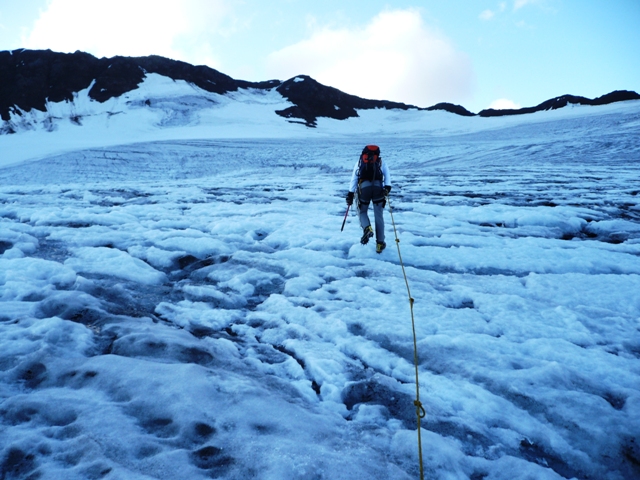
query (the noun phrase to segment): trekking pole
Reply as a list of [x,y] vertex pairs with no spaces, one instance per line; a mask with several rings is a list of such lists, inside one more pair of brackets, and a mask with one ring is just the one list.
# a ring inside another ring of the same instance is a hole
[[351,205],[348,205],[348,207],[345,214],[342,225],[341,229],[341,233],[343,230],[345,225],[349,210]]

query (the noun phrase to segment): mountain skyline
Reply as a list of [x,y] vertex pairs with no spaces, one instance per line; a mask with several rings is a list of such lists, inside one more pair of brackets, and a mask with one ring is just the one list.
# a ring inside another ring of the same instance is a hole
[[622,101],[640,99],[636,92],[623,90],[610,92],[594,99],[567,94],[552,98],[535,106],[513,109],[486,109],[474,114],[463,106],[443,102],[424,108],[386,100],[374,100],[361,98],[321,84],[307,75],[301,74],[287,80],[269,80],[254,82],[236,79],[207,66],[197,66],[159,56],[98,58],[85,52],[68,54],[44,50],[22,50],[0,52],[0,117],[7,122],[11,113],[34,109],[45,111],[45,103],[72,99],[75,93],[90,87],[89,97],[101,103],[137,88],[147,73],[156,73],[177,80],[185,80],[209,92],[221,94],[249,88],[261,90],[275,89],[294,106],[275,112],[288,119],[300,120],[307,126],[314,127],[318,117],[344,119],[358,116],[357,110],[382,108],[389,109],[443,110],[459,115],[488,117],[524,114],[565,107],[570,104],[587,105],[601,105]]
[[640,57],[640,3],[635,0],[619,0],[615,2],[585,2],[581,0],[483,0],[478,2],[422,0],[367,0],[310,2],[299,0],[185,0],[181,1],[115,0],[107,10],[99,3],[76,0],[23,0],[19,2],[0,2],[0,50],[45,49],[69,53],[82,50],[98,57],[157,55],[213,68],[234,77],[256,82],[272,78],[288,79],[304,73],[323,84],[363,98],[382,99],[425,107],[441,102],[463,105],[474,113],[489,108],[518,108],[535,105],[559,95],[570,94],[593,98],[617,89],[640,91],[640,68],[636,59]]

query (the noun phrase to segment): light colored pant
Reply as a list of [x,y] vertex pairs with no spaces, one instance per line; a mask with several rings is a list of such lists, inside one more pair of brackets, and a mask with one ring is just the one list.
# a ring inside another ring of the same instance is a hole
[[359,189],[358,201],[360,225],[363,229],[372,224],[371,223],[368,215],[369,203],[373,201],[376,239],[377,242],[384,242],[385,237],[384,230],[383,206],[384,196],[384,192],[381,181],[376,180],[375,182],[365,181],[360,184]]

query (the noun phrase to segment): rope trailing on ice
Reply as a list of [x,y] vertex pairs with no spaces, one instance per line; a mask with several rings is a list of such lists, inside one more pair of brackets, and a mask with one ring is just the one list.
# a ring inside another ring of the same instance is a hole
[[388,195],[386,199],[388,205],[394,231],[395,238],[399,259],[405,282],[409,299],[412,325],[414,353],[414,361],[416,385],[416,399],[413,404],[416,408],[417,423],[418,443],[418,450],[420,473],[420,479],[424,480],[424,473],[422,451],[421,428],[421,420],[426,416],[426,412],[420,400],[419,383],[417,341],[414,312],[413,308],[415,300],[411,295],[408,280],[401,253],[399,243],[400,243],[393,215],[392,207]]

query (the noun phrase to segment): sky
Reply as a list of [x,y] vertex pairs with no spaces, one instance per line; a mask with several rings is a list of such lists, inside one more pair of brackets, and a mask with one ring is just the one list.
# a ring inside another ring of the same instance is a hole
[[293,0],[113,0],[107,3],[89,0],[0,0],[0,51],[23,48],[73,52],[79,49],[99,57],[159,55],[194,64],[210,66],[236,79],[259,81],[271,79],[284,80],[305,73],[322,83],[365,98],[390,100],[425,107],[441,102],[457,103],[474,112],[487,108],[515,108],[533,106],[558,95],[571,94],[594,98],[616,90],[640,90],[640,0],[461,0],[437,1],[324,0],[320,2]]

